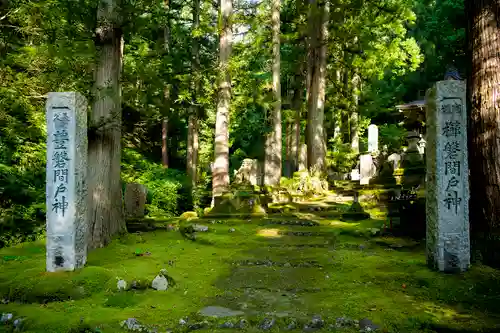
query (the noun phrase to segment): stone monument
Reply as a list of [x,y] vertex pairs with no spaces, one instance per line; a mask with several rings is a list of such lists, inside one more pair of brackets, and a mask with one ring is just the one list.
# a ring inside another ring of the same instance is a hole
[[85,99],[81,94],[74,92],[61,92],[57,93],[49,93],[46,106],[47,134],[46,197],[47,224],[46,247],[46,270],[52,272],[61,270],[69,271],[85,266],[87,246],[86,241],[88,220],[87,205],[87,185],[86,181],[87,169],[87,104]]
[[124,197],[125,207],[125,216],[128,218],[141,218],[145,216],[145,207],[147,199],[147,193],[148,191],[146,186],[141,184],[135,183],[130,183],[126,185]]
[[258,160],[254,159],[243,159],[241,166],[235,173],[234,182],[236,184],[241,184],[248,183],[252,185],[258,185],[259,168],[259,164]]
[[373,158],[371,154],[362,154],[364,155],[360,155],[360,185],[368,185],[369,183],[371,178],[375,176],[376,172],[376,167],[374,163]]
[[426,205],[427,227],[427,262],[433,268],[446,272],[458,272],[467,270],[470,264],[469,213],[468,209],[469,195],[467,145],[466,82],[457,80],[449,80],[436,83],[435,87],[429,90],[427,98],[427,144],[426,148],[427,162],[427,192]]
[[378,150],[378,129],[377,125],[373,124],[370,124],[368,128],[368,152],[372,153],[373,152],[377,152]]
[[299,164],[298,171],[302,171],[307,170],[307,146],[306,144],[302,144],[300,145],[299,158]]

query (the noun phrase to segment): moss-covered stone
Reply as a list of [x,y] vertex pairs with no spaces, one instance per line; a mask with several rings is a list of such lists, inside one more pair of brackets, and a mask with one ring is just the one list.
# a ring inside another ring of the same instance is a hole
[[341,220],[344,221],[359,221],[363,220],[368,219],[370,218],[370,214],[366,213],[363,209],[361,205],[358,201],[355,201],[346,212],[344,212],[341,216]]
[[196,212],[192,211],[188,211],[183,213],[182,213],[180,217],[181,219],[188,220],[198,218],[198,214]]

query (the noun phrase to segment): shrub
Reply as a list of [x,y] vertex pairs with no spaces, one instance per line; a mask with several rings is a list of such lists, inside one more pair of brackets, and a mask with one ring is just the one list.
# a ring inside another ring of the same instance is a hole
[[145,185],[148,189],[148,198],[147,203],[148,215],[155,217],[165,217],[176,216],[181,212],[192,209],[192,197],[190,187],[187,176],[184,173],[174,169],[167,169],[157,163],[147,161],[141,154],[129,149],[124,149],[122,165],[122,177],[125,182],[129,183],[133,182]]

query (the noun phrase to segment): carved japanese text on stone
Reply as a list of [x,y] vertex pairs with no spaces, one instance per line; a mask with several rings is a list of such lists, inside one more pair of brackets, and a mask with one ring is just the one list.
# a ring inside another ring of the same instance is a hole
[[426,202],[427,218],[427,252],[429,265],[443,271],[465,271],[470,265],[470,249],[468,211],[469,190],[468,177],[467,144],[467,120],[465,94],[465,82],[449,80],[438,82],[428,95],[427,106],[427,198]]
[[47,214],[47,260],[46,265],[47,271],[68,270],[73,270],[84,265],[86,261],[87,199],[86,173],[87,167],[87,122],[86,101],[80,94],[72,92],[49,93],[46,106],[47,136],[46,196]]

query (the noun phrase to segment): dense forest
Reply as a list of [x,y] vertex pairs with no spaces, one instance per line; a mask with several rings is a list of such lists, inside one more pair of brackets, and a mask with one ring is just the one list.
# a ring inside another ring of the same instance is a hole
[[[114,196],[117,188],[128,182],[144,183],[150,191],[148,202],[148,216],[173,216],[188,210],[201,210],[211,204],[212,188],[215,196],[229,185],[233,173],[246,157],[266,161],[265,185],[274,185],[297,169],[297,156],[301,143],[306,143],[310,170],[348,172],[366,143],[366,129],[370,123],[379,125],[381,145],[393,152],[406,145],[405,130],[394,116],[395,105],[422,98],[424,91],[443,77],[446,67],[454,66],[465,76],[465,38],[466,24],[463,2],[458,0],[308,1],[285,0],[155,1],[141,0],[107,1],[3,0],[0,7],[0,207],[2,244],[6,245],[41,236],[45,222],[45,149],[46,135],[44,106],[47,93],[53,91],[79,91],[87,97],[92,110],[89,114],[89,170],[94,170],[89,186],[105,174],[113,175],[107,190]],[[109,169],[99,171],[99,152],[108,149]],[[101,130],[113,137],[107,144],[98,134]],[[113,221],[114,208],[104,213]],[[97,246],[106,240],[94,239]]]

